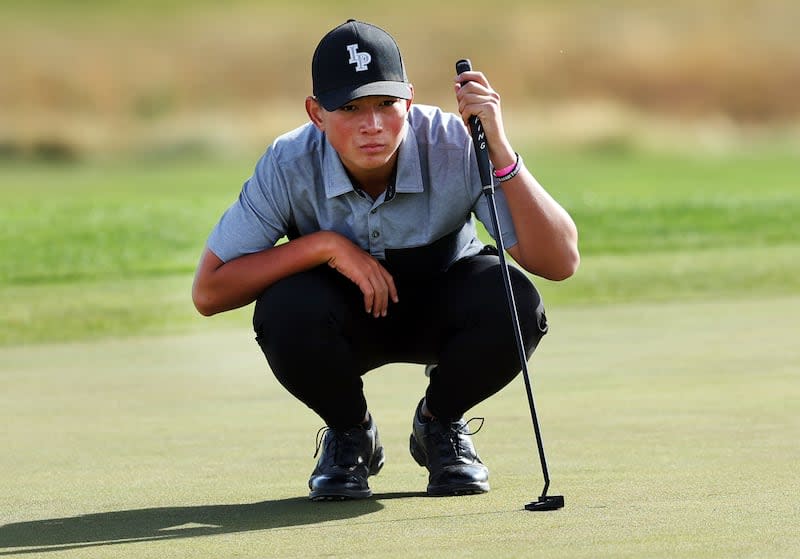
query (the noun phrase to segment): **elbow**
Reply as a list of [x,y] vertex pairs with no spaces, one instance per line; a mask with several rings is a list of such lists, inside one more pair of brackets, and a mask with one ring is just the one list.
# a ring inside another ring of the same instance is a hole
[[578,246],[577,231],[575,230],[569,241],[565,243],[561,252],[561,256],[558,260],[558,264],[555,268],[553,277],[549,278],[554,281],[563,281],[573,276],[577,271],[579,267],[581,258]]
[[576,250],[574,257],[569,260],[564,262],[560,268],[555,272],[554,277],[548,278],[554,281],[563,281],[570,278],[576,273],[580,263],[580,257]]
[[580,264],[580,255],[577,248],[577,244],[571,244],[570,246],[542,255],[536,253],[528,254],[522,251],[516,246],[509,249],[510,254],[528,272],[551,281],[563,281],[575,274]]
[[219,311],[216,307],[212,298],[207,294],[197,289],[193,289],[192,294],[192,301],[197,311],[203,316],[208,317],[218,313]]
[[563,255],[563,256],[556,265],[553,266],[549,269],[547,274],[543,275],[546,279],[553,281],[563,281],[573,276],[578,270],[580,263],[580,255],[576,246]]
[[194,305],[197,311],[203,316],[208,317],[212,316],[216,314],[216,310],[208,302],[195,300]]
[[195,303],[195,307],[199,313],[200,314],[205,317],[209,317],[212,316],[218,313],[211,307],[203,306],[196,304]]

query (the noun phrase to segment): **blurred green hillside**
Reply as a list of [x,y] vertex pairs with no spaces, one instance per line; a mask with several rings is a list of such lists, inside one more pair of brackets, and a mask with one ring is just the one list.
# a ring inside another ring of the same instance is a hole
[[0,157],[76,157],[147,152],[204,153],[261,149],[275,133],[306,121],[301,102],[310,89],[309,64],[316,42],[328,30],[350,17],[371,21],[388,29],[400,43],[419,101],[453,108],[451,84],[455,59],[468,56],[503,96],[511,128],[531,141],[553,143],[692,145],[725,147],[755,140],[796,146],[800,124],[800,41],[795,38],[800,6],[795,0],[718,0],[657,3],[633,0],[585,1],[503,0],[496,2],[424,2],[413,0],[395,5],[362,2],[194,1],[16,0],[0,4]]

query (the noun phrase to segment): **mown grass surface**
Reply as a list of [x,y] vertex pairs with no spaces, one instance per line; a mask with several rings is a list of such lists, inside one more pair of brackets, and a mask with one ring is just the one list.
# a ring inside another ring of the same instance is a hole
[[[10,165],[3,168],[0,248],[7,257],[0,264],[0,281],[13,284],[48,283],[78,279],[129,278],[133,276],[190,272],[207,233],[223,210],[235,199],[255,160],[251,162],[189,162],[158,164],[47,166]],[[792,154],[781,156],[694,159],[681,156],[568,154],[529,154],[529,164],[542,183],[566,206],[581,227],[581,249],[586,256],[768,246],[794,243],[797,239],[793,221],[800,206],[800,164]]]
[[314,435],[321,422],[273,380],[247,328],[182,335],[0,348],[0,416],[3,422],[0,461],[0,554],[24,557],[120,557],[169,559],[173,557],[556,557],[573,558],[709,557],[791,558],[799,550],[796,472],[800,449],[792,435],[800,430],[800,349],[794,339],[800,298],[794,296],[753,299],[560,307],[551,314],[552,329],[530,363],[552,481],[551,494],[565,494],[566,507],[558,512],[530,513],[521,508],[541,491],[542,483],[521,379],[470,412],[487,420],[474,442],[491,472],[492,492],[477,497],[424,498],[426,476],[407,453],[411,414],[426,384],[420,366],[397,365],[367,374],[365,388],[387,452],[387,466],[371,482],[374,499],[347,503],[310,503],[305,483],[313,467]]
[[[11,165],[3,167],[0,214],[0,297],[3,301],[0,344],[8,344],[175,331],[240,321],[247,310],[203,322],[195,314],[189,298],[192,273],[208,232],[249,175],[253,162],[164,162],[135,164],[43,166]],[[800,291],[800,251],[793,221],[800,212],[800,165],[792,155],[696,159],[665,155],[528,152],[526,157],[542,183],[570,210],[579,225],[583,263],[578,275],[564,283],[537,282],[550,304],[582,303],[794,293]]]

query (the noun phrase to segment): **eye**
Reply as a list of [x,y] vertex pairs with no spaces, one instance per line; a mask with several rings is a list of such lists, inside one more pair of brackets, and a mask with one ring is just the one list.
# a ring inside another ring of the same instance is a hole
[[390,99],[386,99],[381,102],[381,106],[385,107],[389,107],[392,106],[400,100],[397,98],[392,98]]
[[352,104],[347,104],[342,106],[337,110],[344,112],[352,112],[356,110],[356,105]]

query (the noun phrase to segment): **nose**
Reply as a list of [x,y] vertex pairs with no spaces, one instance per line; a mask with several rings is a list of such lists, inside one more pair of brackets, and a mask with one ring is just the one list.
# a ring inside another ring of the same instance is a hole
[[382,119],[379,111],[374,108],[369,108],[363,112],[364,117],[361,126],[362,132],[369,133],[376,133],[382,131]]

